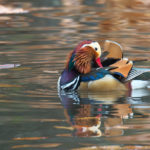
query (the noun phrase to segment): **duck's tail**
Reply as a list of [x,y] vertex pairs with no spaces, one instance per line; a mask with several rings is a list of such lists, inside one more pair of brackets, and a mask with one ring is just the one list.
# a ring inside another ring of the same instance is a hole
[[133,67],[130,72],[128,76],[124,81],[126,82],[132,80],[132,79],[145,80],[150,80],[150,69],[148,68],[137,68]]

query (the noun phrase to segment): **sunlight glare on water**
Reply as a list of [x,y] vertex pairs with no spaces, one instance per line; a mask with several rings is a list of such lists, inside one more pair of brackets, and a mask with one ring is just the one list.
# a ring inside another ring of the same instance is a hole
[[[150,89],[142,89],[131,91],[125,91],[101,93],[76,93],[63,95],[57,92],[57,80],[60,74],[63,69],[67,54],[82,40],[89,39],[100,42],[103,49],[104,40],[112,40],[118,42],[123,46],[124,56],[132,59],[136,58],[148,60],[134,64],[139,67],[150,68],[150,62],[150,4],[149,0],[112,0],[108,1],[104,0],[55,0],[51,1],[47,0],[37,0],[23,1],[15,0],[11,1],[5,0],[1,0],[0,9],[0,75],[1,79],[0,86],[0,150],[16,149],[21,150],[37,149],[35,150],[48,149],[72,149],[76,150],[93,149],[150,149]],[[149,80],[150,74],[146,74],[143,78]]]

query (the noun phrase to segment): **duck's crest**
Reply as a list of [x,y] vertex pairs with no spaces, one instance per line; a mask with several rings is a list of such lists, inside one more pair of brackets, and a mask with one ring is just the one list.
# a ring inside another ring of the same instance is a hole
[[79,50],[84,44],[89,44],[93,42],[90,40],[85,40],[81,42],[80,42],[74,50],[75,52]]

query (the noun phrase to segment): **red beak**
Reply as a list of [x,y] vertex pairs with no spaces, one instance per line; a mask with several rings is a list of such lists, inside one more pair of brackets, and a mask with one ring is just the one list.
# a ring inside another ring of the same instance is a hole
[[102,64],[101,63],[100,57],[96,59],[96,61],[97,65],[101,68],[103,68]]

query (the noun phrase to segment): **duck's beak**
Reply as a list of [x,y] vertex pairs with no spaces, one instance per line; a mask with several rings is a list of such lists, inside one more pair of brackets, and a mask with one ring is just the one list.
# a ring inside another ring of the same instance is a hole
[[103,67],[101,63],[100,57],[99,57],[95,60],[97,64],[100,68],[104,68]]

